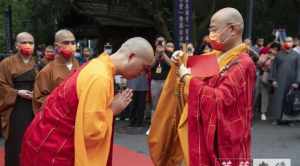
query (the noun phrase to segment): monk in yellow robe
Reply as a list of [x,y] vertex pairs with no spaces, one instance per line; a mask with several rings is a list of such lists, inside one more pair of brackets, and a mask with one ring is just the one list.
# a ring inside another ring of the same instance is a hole
[[42,108],[37,114],[25,133],[21,155],[21,166],[50,166],[54,165],[65,166],[112,166],[111,159],[113,117],[122,111],[130,103],[132,95],[132,91],[128,89],[122,92],[114,97],[114,75],[119,74],[128,79],[132,79],[143,73],[150,68],[154,61],[154,52],[150,43],[146,40],[140,37],[136,37],[130,39],[124,43],[118,51],[110,56],[106,52],[92,60],[75,71],[52,92],[47,98]]
[[[184,63],[178,61],[178,54],[174,55],[177,64],[181,64],[178,70],[181,85],[178,91],[182,98],[176,99],[173,94],[161,99],[163,105],[163,100],[168,101],[169,105],[180,105],[179,109],[169,109],[156,113],[152,123],[166,123],[166,125],[162,125],[163,130],[153,126],[152,127],[149,139],[150,154],[156,166],[175,166],[180,165],[184,160],[184,165],[191,166],[198,166],[202,165],[211,166],[219,166],[222,164],[230,163],[234,166],[245,165],[243,164],[251,165],[251,132],[252,110],[252,102],[255,79],[255,66],[248,54],[248,46],[242,43],[242,37],[244,24],[242,16],[236,9],[230,8],[224,8],[215,13],[211,19],[209,39],[213,49],[220,52],[209,53],[215,57],[220,71],[216,74],[208,77],[198,77],[191,74],[191,70],[185,67]],[[168,124],[165,122],[170,119]]]
[[39,110],[46,98],[51,92],[54,88],[58,86],[71,72],[73,70],[79,67],[79,63],[74,56],[76,49],[76,44],[75,37],[71,31],[63,29],[58,31],[55,35],[55,47],[57,51],[57,54],[54,60],[44,67],[38,74],[36,78],[34,87],[33,96],[33,111],[36,112]]
[[2,126],[3,132],[5,139],[5,166],[19,166],[19,157],[23,135],[27,127],[30,123],[33,118],[32,105],[31,103],[34,80],[37,71],[36,67],[33,56],[32,58],[34,47],[34,39],[32,35],[26,32],[22,32],[16,36],[16,44],[17,54],[9,56],[3,60],[0,64],[0,109]]

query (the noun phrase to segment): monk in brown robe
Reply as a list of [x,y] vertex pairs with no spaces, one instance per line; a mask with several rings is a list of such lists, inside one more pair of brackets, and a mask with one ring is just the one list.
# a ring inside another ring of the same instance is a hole
[[34,39],[32,35],[26,32],[22,32],[16,36],[16,44],[17,54],[10,56],[3,60],[0,64],[0,109],[2,125],[3,132],[6,139],[5,144],[5,166],[19,166],[19,156],[21,144],[24,132],[29,124],[33,118],[32,105],[32,91],[36,72],[34,59],[32,57],[33,52],[34,48]]
[[34,85],[33,100],[33,109],[35,113],[39,110],[45,99],[51,92],[55,88],[70,74],[71,70],[75,69],[79,67],[79,63],[74,56],[76,49],[76,45],[75,38],[72,32],[63,29],[57,32],[55,36],[55,46],[58,54],[56,55],[55,59],[43,68],[39,73],[37,77]]

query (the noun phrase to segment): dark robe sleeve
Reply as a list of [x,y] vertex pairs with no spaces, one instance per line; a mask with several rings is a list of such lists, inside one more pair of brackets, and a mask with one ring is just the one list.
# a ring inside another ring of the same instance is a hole
[[278,57],[274,57],[276,58],[273,60],[270,72],[269,79],[271,81],[277,81],[277,77],[278,67]]
[[299,55],[295,53],[297,58],[296,59],[297,63],[296,67],[297,65],[296,74],[296,83],[298,83],[299,85],[300,81],[300,55]]
[[11,71],[10,73],[9,68],[14,67],[9,65],[9,60],[11,59],[4,59],[0,64],[0,112],[4,111],[8,107],[13,106],[16,100],[17,95],[16,91],[13,87]]
[[52,87],[51,82],[52,84],[51,78],[51,74],[49,68],[51,66],[47,66],[39,72],[36,78],[34,86],[33,97],[33,108],[34,112],[37,112],[41,106],[44,102],[46,98],[50,93],[52,89]]
[[251,134],[252,104],[253,90],[255,82],[255,66],[253,65],[242,64],[233,66],[230,70],[217,81],[219,83],[213,83],[214,80],[204,81],[194,78],[190,80],[189,96],[188,131],[194,131],[189,133],[189,142],[190,162],[191,166],[205,165],[212,165],[212,162],[227,158],[233,158],[249,160],[251,155],[250,132]]

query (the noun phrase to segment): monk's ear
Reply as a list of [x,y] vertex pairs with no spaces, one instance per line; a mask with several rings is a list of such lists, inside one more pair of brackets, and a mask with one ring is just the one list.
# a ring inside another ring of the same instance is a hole
[[232,33],[233,35],[237,35],[240,31],[240,28],[239,30],[240,27],[239,26],[241,25],[239,24],[233,24],[235,25],[231,25]]
[[57,48],[58,47],[58,43],[56,42],[54,42],[54,47]]
[[15,48],[18,49],[18,44],[19,44],[16,40],[15,44]]
[[129,58],[128,56],[128,61],[132,60],[136,55],[134,54],[136,53],[130,53]]

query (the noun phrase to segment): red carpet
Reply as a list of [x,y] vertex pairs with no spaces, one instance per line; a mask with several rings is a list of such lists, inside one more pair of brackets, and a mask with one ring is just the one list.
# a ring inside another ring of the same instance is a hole
[[0,148],[0,166],[4,166],[4,148]]
[[153,166],[153,165],[149,157],[143,154],[137,153],[119,145],[114,145],[113,156],[113,166]]
[[[149,157],[145,155],[129,150],[129,149],[119,145],[114,145],[113,156],[113,166],[153,166],[153,165]],[[0,150],[0,166],[3,166],[4,164],[4,150],[2,147]]]

